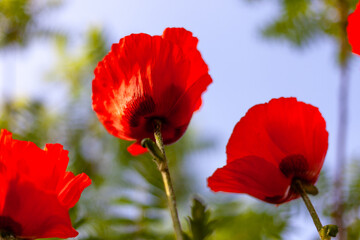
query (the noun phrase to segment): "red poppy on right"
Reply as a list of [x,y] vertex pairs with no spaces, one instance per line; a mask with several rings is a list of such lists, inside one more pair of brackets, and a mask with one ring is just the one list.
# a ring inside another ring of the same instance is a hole
[[360,55],[360,5],[358,2],[356,9],[353,13],[349,15],[348,20],[348,24],[347,28],[348,38],[349,42],[352,47],[352,52],[356,54]]
[[301,102],[294,98],[278,98],[264,104],[254,105],[236,125],[227,145],[227,163],[224,167],[217,169],[213,175],[208,178],[208,186],[215,192],[245,193],[268,203],[279,204],[295,199],[300,196],[292,187],[293,181],[298,179],[305,184],[314,185],[317,180],[324,161],[328,146],[328,134],[325,121],[318,109],[312,105]]

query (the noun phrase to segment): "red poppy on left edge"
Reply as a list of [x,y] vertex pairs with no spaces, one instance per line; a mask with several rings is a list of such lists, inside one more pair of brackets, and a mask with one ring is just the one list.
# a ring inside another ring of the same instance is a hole
[[83,190],[92,183],[87,175],[83,173],[76,176],[70,172],[66,172],[68,161],[68,151],[64,150],[61,144],[47,144],[44,150],[40,149],[32,142],[21,141],[12,139],[12,134],[6,130],[1,130],[0,139],[0,231],[1,235],[10,235],[20,239],[55,238],[68,238],[78,236],[77,232],[72,226],[68,211],[77,203]]
[[227,164],[222,168],[217,169],[213,175],[208,178],[208,186],[215,192],[219,191],[237,193],[246,193],[263,201],[276,204],[284,203],[300,196],[292,187],[293,180],[297,179],[305,184],[314,185],[320,173],[328,147],[328,134],[325,121],[317,108],[311,105],[300,102],[293,98],[272,99],[269,103],[253,106],[236,125],[227,145]]
[[161,130],[164,144],[170,144],[178,140],[184,133],[187,128],[193,114],[201,106],[201,95],[212,81],[208,72],[208,68],[197,48],[198,39],[190,32],[182,28],[166,28],[162,36],[152,36],[145,34],[132,34],[121,39],[119,43],[112,45],[111,52],[99,63],[94,72],[95,76],[92,84],[93,94],[93,108],[100,121],[111,134],[119,138],[136,142],[128,148],[129,152],[134,155],[143,153],[147,150],[139,145],[143,138],[154,138],[153,120],[160,120],[162,124]]
[[349,42],[352,47],[352,51],[357,54],[360,55],[360,5],[358,2],[356,9],[353,13],[349,15],[348,20],[348,24],[347,28],[348,38]]

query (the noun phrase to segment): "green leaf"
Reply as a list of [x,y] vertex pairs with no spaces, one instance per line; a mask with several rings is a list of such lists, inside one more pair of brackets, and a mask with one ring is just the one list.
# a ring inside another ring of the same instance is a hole
[[212,233],[214,229],[215,220],[210,220],[210,210],[208,210],[206,206],[202,201],[197,198],[193,198],[193,204],[191,210],[191,217],[188,217],[188,222],[192,237],[192,240],[204,240],[208,238]]
[[298,14],[295,16],[290,16],[286,14],[277,19],[273,22],[265,27],[262,31],[263,35],[268,38],[287,40],[288,41],[295,46],[300,48],[308,45],[312,41],[316,38],[322,35],[317,18],[308,14],[306,15]]

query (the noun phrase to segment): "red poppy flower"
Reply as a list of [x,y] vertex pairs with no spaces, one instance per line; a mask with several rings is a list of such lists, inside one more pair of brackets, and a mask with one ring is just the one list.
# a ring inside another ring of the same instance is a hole
[[113,44],[111,50],[97,66],[95,70],[95,77],[92,84],[93,94],[93,108],[101,122],[112,135],[127,140],[136,140],[136,143],[128,148],[129,152],[135,155],[143,153],[147,150],[139,145],[143,138],[154,138],[153,124],[154,120],[160,120],[162,124],[162,132],[164,144],[169,144],[178,140],[184,133],[187,128],[193,114],[201,106],[201,95],[212,81],[208,72],[208,68],[197,48],[198,39],[192,36],[192,33],[182,28],[166,28],[162,36],[152,36],[145,34],[132,34],[121,39],[119,43]]
[[348,38],[349,42],[352,47],[352,51],[355,53],[360,55],[360,5],[358,2],[356,9],[353,13],[349,15],[348,20],[347,33],[348,31]]
[[294,98],[281,98],[272,100],[268,103],[253,106],[236,125],[227,145],[227,164],[222,168],[217,169],[213,175],[208,179],[208,186],[215,192],[220,191],[238,193],[245,193],[264,201],[279,204],[300,197],[291,186],[294,179],[298,179],[307,184],[315,184],[321,170],[328,147],[328,135],[325,121],[316,107],[298,101]]
[[78,235],[77,231],[72,227],[68,211],[75,205],[84,189],[92,183],[87,175],[83,173],[76,176],[73,173],[65,171],[68,163],[68,152],[59,144],[47,144],[43,151],[31,142],[21,141],[12,139],[12,134],[5,130],[1,130],[0,139],[0,232],[10,234],[22,239],[49,238],[55,237],[60,238],[65,238],[74,237]]

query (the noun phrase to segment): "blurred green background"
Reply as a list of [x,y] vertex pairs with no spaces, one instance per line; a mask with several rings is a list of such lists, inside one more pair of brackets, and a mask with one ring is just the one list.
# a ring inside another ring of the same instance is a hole
[[[166,201],[160,175],[148,154],[133,158],[126,150],[130,143],[109,135],[97,119],[91,107],[91,83],[95,66],[109,51],[111,44],[110,37],[111,29],[94,25],[84,26],[85,31],[81,34],[68,30],[62,26],[52,22],[49,14],[55,15],[62,10],[64,3],[71,6],[72,2],[23,0],[0,0],[0,54],[6,59],[0,79],[3,85],[0,106],[0,127],[13,132],[15,138],[34,142],[41,147],[50,142],[62,143],[69,152],[70,162],[68,169],[76,173],[86,172],[94,182],[85,190],[79,202],[71,211],[72,222],[80,234],[76,239],[125,239],[129,240],[174,239],[170,217],[166,207]],[[215,137],[202,136],[203,132],[191,125],[183,138],[166,149],[175,186],[183,227],[190,239],[228,240],[233,239],[251,240],[280,239],[304,239],[300,221],[311,221],[301,201],[296,201],[276,207],[259,201],[253,201],[238,195],[214,194],[204,191],[205,180],[200,167],[196,172],[191,167],[197,153],[208,152],[218,144]],[[329,38],[335,40],[337,53],[332,56],[338,61],[339,71],[347,71],[351,53],[347,44],[340,12],[344,11],[346,15],[354,8],[357,1],[349,1],[343,6],[336,1],[282,0],[273,2],[282,10],[262,28],[263,35],[267,38],[289,42],[302,50],[320,38]],[[338,218],[344,219],[347,235],[340,239],[360,239],[360,165],[358,161],[348,159],[347,164],[342,164],[341,176],[333,176],[324,170],[318,183],[320,195],[313,198],[315,207],[321,212],[323,223],[329,223]],[[52,65],[42,73],[43,79],[34,81],[35,85],[41,82],[50,83],[50,90],[58,89],[57,102],[50,102],[40,97],[11,95],[12,85],[16,80],[16,73],[21,70],[12,66],[13,56],[20,58],[25,50],[38,43],[53,49],[52,55],[56,57]],[[340,191],[345,192],[341,196],[341,214],[334,214],[333,197]],[[315,227],[310,224],[304,224],[309,230],[308,239],[317,239]],[[332,187],[337,178],[341,179],[340,190]],[[343,132],[347,131],[346,122],[339,125]],[[225,159],[216,163],[217,167],[221,167]],[[347,96],[348,86],[341,90]],[[339,103],[347,109],[347,101]],[[193,202],[193,197],[203,200]],[[299,220],[293,216],[304,216]],[[252,3],[260,1],[248,1]]]

